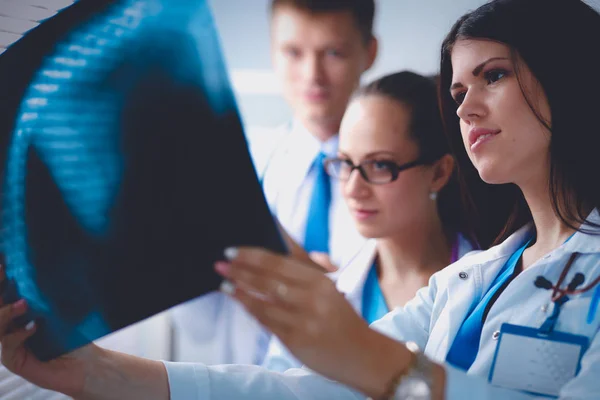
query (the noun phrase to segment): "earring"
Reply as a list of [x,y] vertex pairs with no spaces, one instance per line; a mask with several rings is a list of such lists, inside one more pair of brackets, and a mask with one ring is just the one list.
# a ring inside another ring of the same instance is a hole
[[438,193],[436,192],[432,192],[429,194],[429,198],[433,201],[435,201],[437,198]]

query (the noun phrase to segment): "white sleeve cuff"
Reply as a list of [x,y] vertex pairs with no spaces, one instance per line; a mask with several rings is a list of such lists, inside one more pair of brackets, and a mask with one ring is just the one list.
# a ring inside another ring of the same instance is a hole
[[206,400],[210,399],[209,373],[207,367],[201,364],[174,362],[170,362],[162,361],[165,367],[167,372],[170,391],[170,400]]

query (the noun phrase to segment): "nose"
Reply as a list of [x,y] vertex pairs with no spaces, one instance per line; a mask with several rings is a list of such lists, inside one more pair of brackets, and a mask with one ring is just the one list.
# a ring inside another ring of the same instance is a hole
[[478,88],[474,87],[468,90],[462,102],[457,110],[458,117],[466,123],[469,124],[476,120],[483,118],[487,115],[487,110],[484,102],[482,90]]
[[305,59],[303,65],[303,73],[305,81],[311,84],[319,84],[323,82],[324,76],[324,70],[323,61],[322,57],[318,54],[309,54]]
[[370,184],[367,182],[365,180],[357,169],[354,169],[350,174],[350,175],[346,181],[342,183],[343,187],[342,189],[345,197],[349,199],[364,199],[370,195]]

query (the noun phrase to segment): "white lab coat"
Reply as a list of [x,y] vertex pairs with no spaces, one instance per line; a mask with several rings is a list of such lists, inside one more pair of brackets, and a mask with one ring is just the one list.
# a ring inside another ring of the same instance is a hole
[[265,343],[268,343],[269,334],[261,326],[241,305],[220,292],[213,292],[171,309],[171,314],[174,325],[174,341],[175,353],[173,359],[177,361],[194,362],[201,361],[207,364],[235,363],[240,364],[255,364],[263,360],[256,358],[266,350],[259,348],[261,335],[266,335]]
[[[369,272],[373,264],[376,254],[376,239],[371,239],[366,242],[347,266],[337,272],[329,275],[336,282],[336,286],[339,291],[344,294],[347,299],[358,314],[362,314],[363,300],[363,292],[365,283]],[[269,344],[268,352],[262,365],[266,368],[273,371],[284,372],[293,368],[300,368],[304,364],[295,358],[277,337],[273,336]],[[473,250],[472,244],[465,238],[459,234],[458,243],[458,258],[462,257]]]
[[[299,243],[303,244],[308,209],[315,178],[311,165],[320,150],[333,157],[337,152],[337,136],[322,144],[298,123],[294,122],[247,138],[257,173],[263,177],[263,188],[268,205],[291,237]],[[200,361],[210,364],[230,363],[247,364],[260,363],[267,352],[270,334],[238,304],[222,293],[212,293],[173,308],[171,313],[174,325],[175,349],[175,361]],[[338,181],[331,180],[332,201],[330,211],[330,253],[332,262],[339,266],[346,265],[366,240],[358,233],[340,191]]]
[[[565,281],[569,283],[576,272],[584,273],[588,283],[600,275],[600,236],[577,232],[569,241],[542,258],[518,275],[505,290],[491,308],[483,327],[479,351],[473,364],[467,373],[446,365],[446,400],[525,400],[546,398],[522,392],[491,386],[487,381],[497,341],[494,334],[504,322],[538,329],[553,309],[544,307],[550,302],[551,291],[536,288],[533,283],[538,275],[542,275],[552,282],[556,283],[572,252],[579,252]],[[531,233],[532,226],[528,225],[516,232],[501,244],[486,251],[473,252],[432,276],[428,287],[421,289],[405,307],[396,309],[371,326],[399,341],[414,340],[432,360],[443,363],[460,326],[474,303],[481,299],[506,261]],[[251,366],[226,366],[208,367],[198,364],[181,365],[166,363],[171,389],[171,400],[199,400],[244,398],[281,400],[294,399],[364,399],[362,395],[335,382],[324,378],[306,369],[294,369],[282,374]],[[585,320],[590,306],[592,291],[574,296],[564,305],[556,326],[557,331],[588,336],[590,344],[582,359],[579,374],[561,388],[559,399],[584,400],[600,399],[600,312],[589,325]],[[600,216],[595,209],[589,217],[590,222],[600,223]],[[600,230],[589,227],[599,235]]]

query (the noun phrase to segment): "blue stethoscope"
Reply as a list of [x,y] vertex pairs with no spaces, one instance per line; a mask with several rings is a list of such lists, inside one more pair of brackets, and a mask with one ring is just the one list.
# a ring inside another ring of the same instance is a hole
[[594,320],[600,298],[600,276],[589,284],[579,289],[576,288],[585,282],[585,276],[581,273],[576,273],[570,283],[563,289],[561,288],[567,275],[570,270],[575,259],[580,254],[575,251],[570,257],[567,263],[563,269],[556,285],[553,285],[549,280],[542,276],[538,276],[534,283],[536,287],[553,291],[551,300],[555,305],[553,312],[546,320],[540,329],[543,332],[549,333],[553,330],[560,313],[561,306],[569,300],[569,296],[584,293],[595,288],[594,294],[591,301],[587,317],[587,323],[590,324]]

